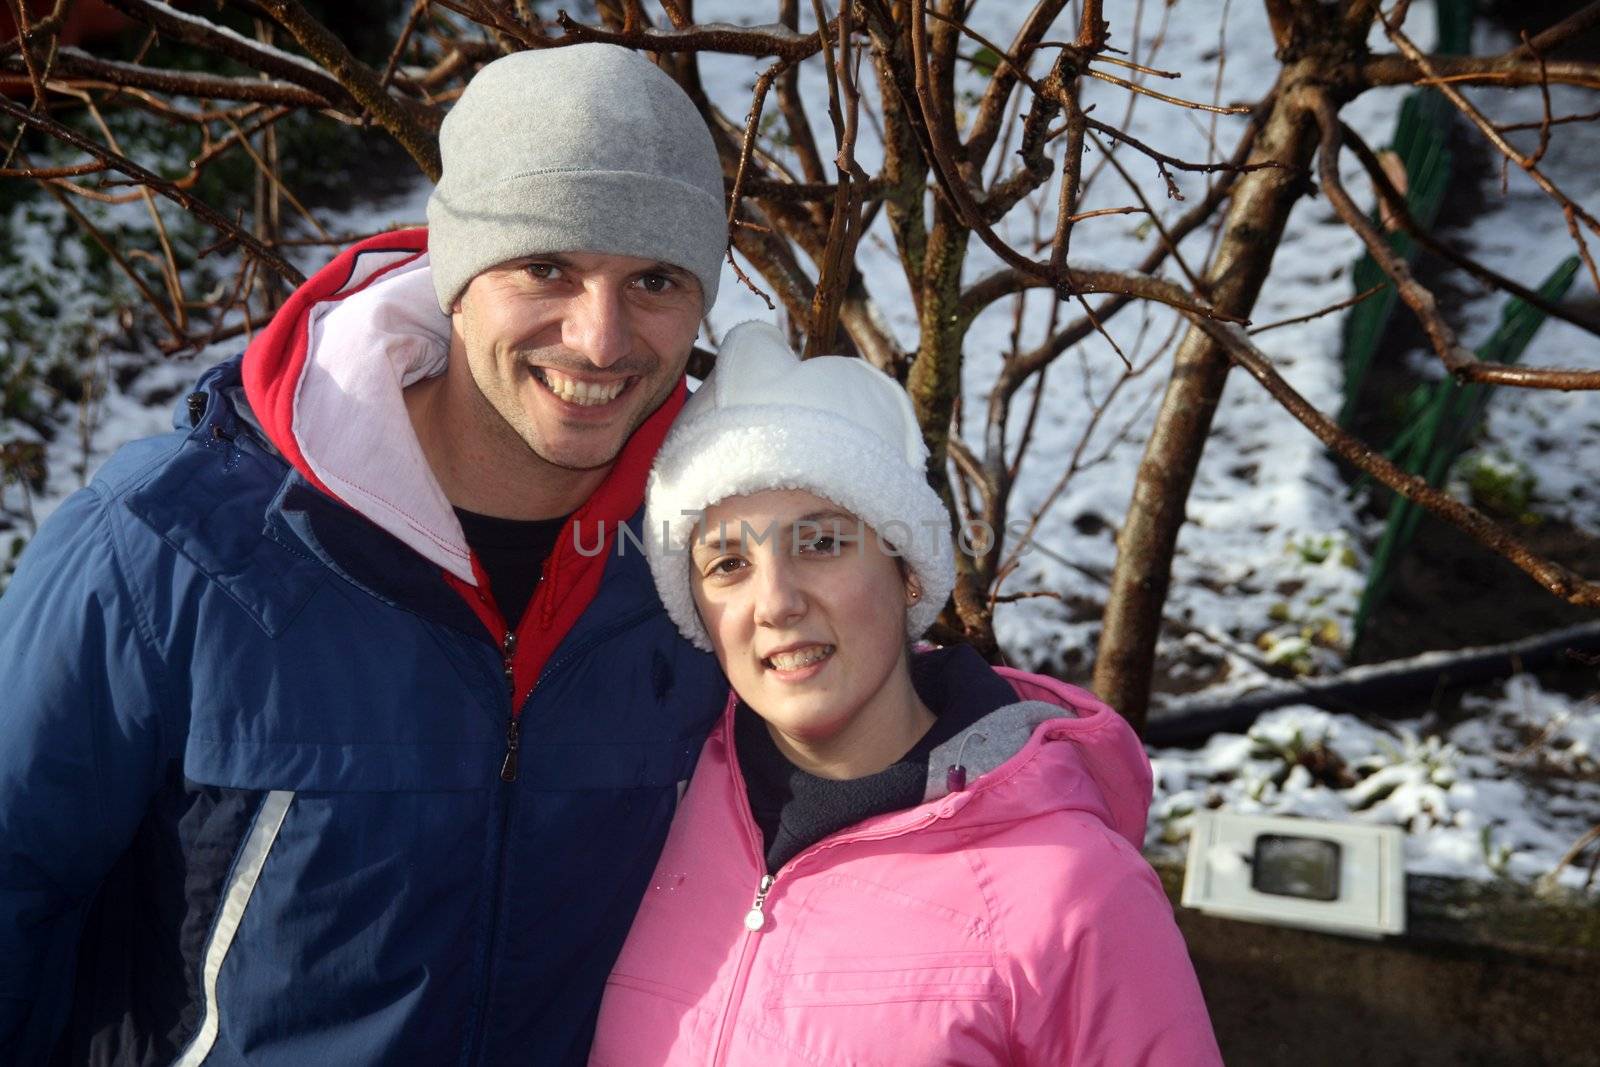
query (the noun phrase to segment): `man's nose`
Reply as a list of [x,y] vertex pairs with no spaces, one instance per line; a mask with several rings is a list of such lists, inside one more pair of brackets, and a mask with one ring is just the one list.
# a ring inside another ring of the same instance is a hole
[[620,294],[609,284],[590,284],[575,298],[563,323],[562,341],[566,348],[584,357],[596,367],[607,368],[627,355],[630,346],[627,308]]
[[792,624],[806,614],[808,599],[789,560],[781,553],[775,553],[765,566],[758,566],[756,574],[755,603],[755,622],[759,625],[779,628]]

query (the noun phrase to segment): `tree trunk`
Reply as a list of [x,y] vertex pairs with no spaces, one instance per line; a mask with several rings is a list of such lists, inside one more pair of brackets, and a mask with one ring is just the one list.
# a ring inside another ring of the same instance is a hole
[[[1147,715],[1155,654],[1177,536],[1186,516],[1186,502],[1230,365],[1226,353],[1198,328],[1191,325],[1175,354],[1173,370],[1138,472],[1127,516],[1118,538],[1118,550],[1093,677],[1094,689],[1141,731]],[[1225,220],[1221,241],[1205,277],[1214,306],[1231,315],[1247,317],[1269,272],[1274,253],[1293,205],[1311,188],[1307,173],[1319,140],[1313,115],[1300,104],[1292,86],[1312,72],[1300,63],[1284,71],[1267,120],[1249,162],[1275,161],[1282,166],[1246,172],[1238,180]]]

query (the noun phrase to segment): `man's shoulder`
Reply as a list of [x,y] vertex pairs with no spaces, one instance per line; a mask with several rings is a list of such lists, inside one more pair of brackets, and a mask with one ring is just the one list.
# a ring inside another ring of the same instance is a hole
[[123,444],[110,455],[96,472],[87,487],[108,504],[119,499],[136,489],[172,460],[183,446],[187,435],[176,430],[133,440]]

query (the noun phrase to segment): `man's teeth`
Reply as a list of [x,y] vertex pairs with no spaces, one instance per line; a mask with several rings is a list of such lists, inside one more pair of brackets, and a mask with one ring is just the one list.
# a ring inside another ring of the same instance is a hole
[[579,381],[547,368],[536,368],[535,373],[546,387],[561,400],[581,406],[597,406],[614,400],[627,385],[626,379],[605,383],[592,383]]
[[835,646],[827,645],[820,645],[790,652],[776,653],[766,659],[768,664],[775,669],[787,671],[799,669],[821,660],[832,654]]

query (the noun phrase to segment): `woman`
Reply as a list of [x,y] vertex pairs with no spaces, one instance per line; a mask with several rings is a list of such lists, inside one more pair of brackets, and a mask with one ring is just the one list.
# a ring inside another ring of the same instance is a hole
[[639,914],[606,989],[592,1064],[963,1064],[1207,1064],[1220,1062],[1193,972],[1158,879],[1139,855],[1151,785],[1148,760],[1126,723],[1085,691],[987,664],[968,649],[913,654],[909,645],[931,622],[954,584],[948,515],[924,478],[926,452],[905,392],[863,361],[829,356],[800,363],[773,327],[748,323],[729,333],[714,373],[688,403],[656,461],[647,508],[651,564],[662,600],[686,637],[715,652],[733,687],[723,721],[706,743]]

